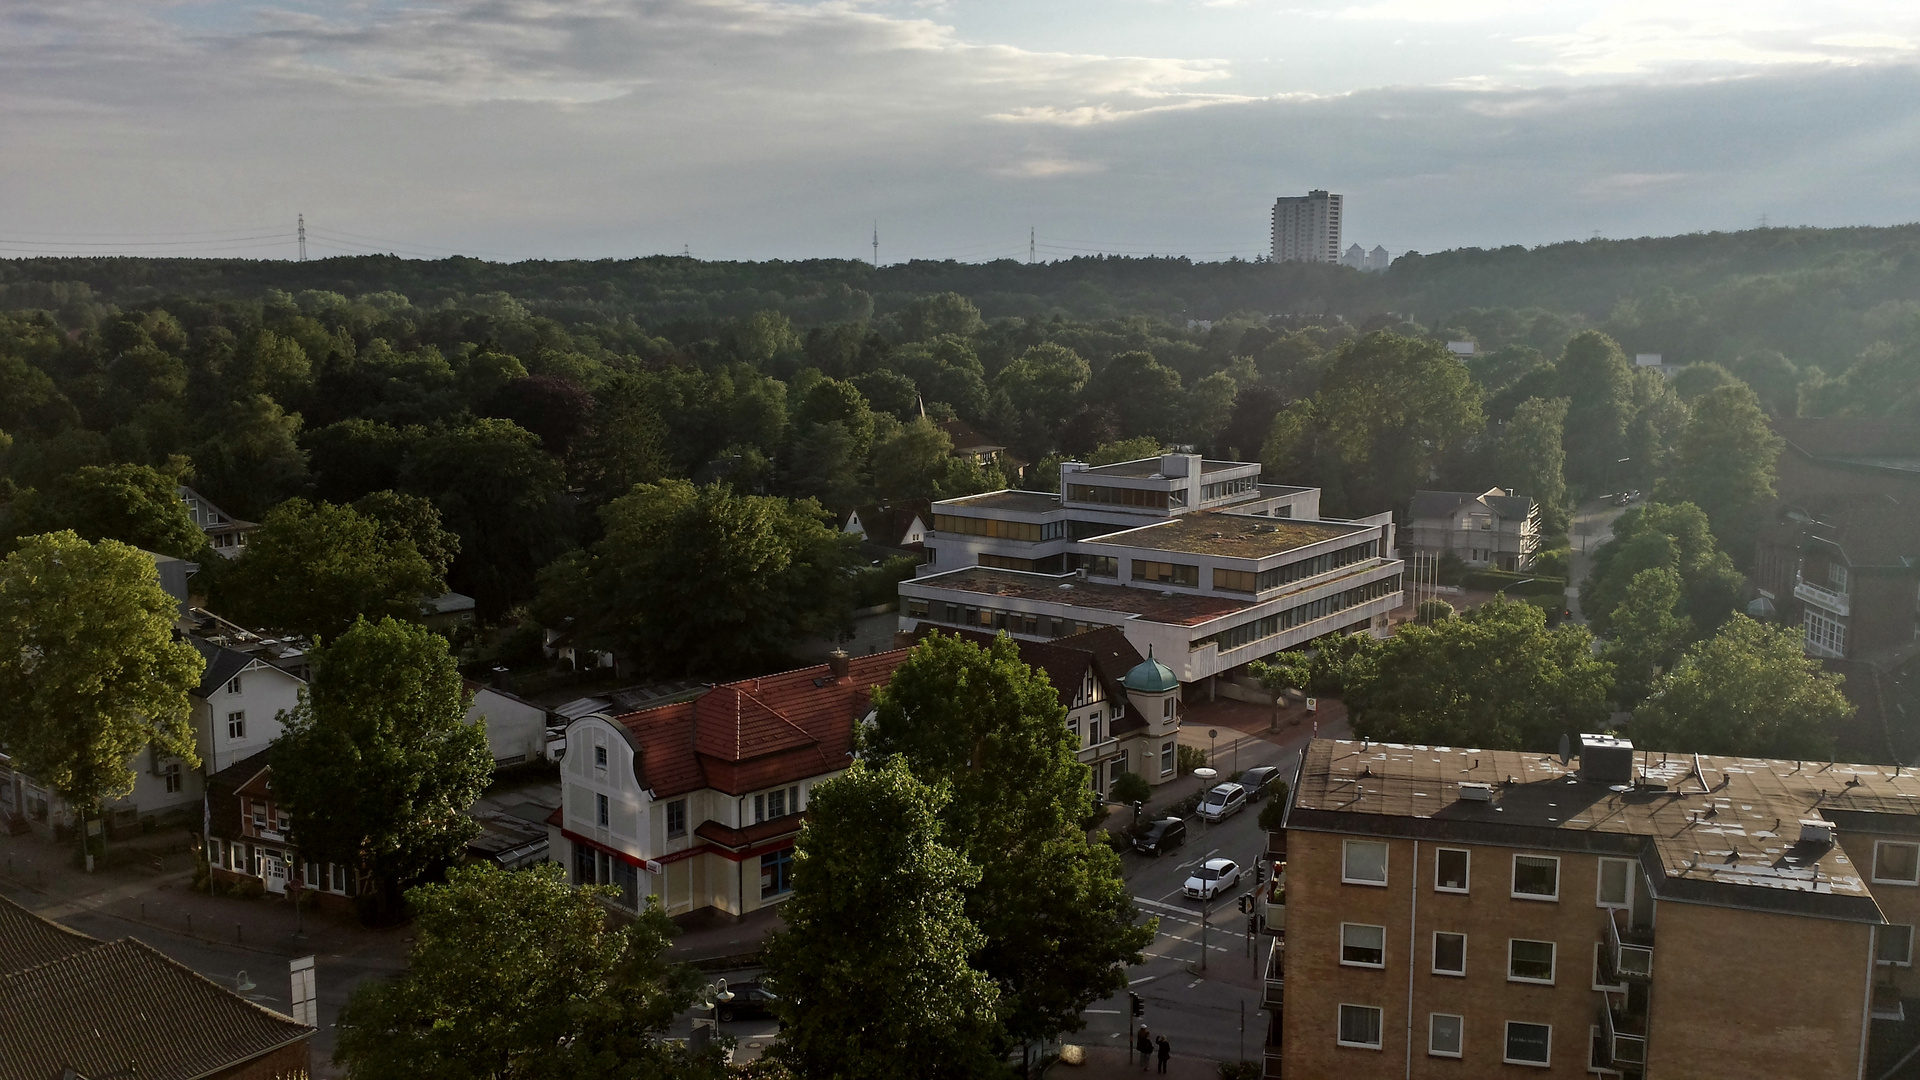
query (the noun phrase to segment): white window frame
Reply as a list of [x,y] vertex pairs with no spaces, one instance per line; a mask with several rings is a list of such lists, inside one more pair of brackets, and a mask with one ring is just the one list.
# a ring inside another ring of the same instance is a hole
[[1625,993],[1628,988],[1626,983],[1608,984],[1601,981],[1604,970],[1603,955],[1608,946],[1605,941],[1595,942],[1591,989],[1598,991]]
[[1173,774],[1177,768],[1177,747],[1175,741],[1166,741],[1161,745],[1161,764],[1160,775],[1164,777]]
[[[1430,1013],[1428,1054],[1432,1056],[1458,1059],[1463,1057],[1464,1043],[1464,1017],[1458,1014]],[[1437,1022],[1442,1018],[1456,1021],[1455,1035],[1457,1044],[1454,1050],[1443,1050],[1436,1047]]]
[[603,828],[610,827],[610,800],[606,794],[595,793],[596,821],[598,826]]
[[236,741],[244,740],[246,736],[246,721],[245,710],[229,711],[227,718],[228,736],[229,740]]
[[594,745],[594,768],[603,770],[608,767],[608,753],[606,745]]
[[[1384,925],[1351,923],[1342,922],[1340,929],[1340,965],[1344,966],[1380,970],[1385,968],[1385,952],[1386,930]],[[1378,963],[1372,963],[1348,959],[1346,955],[1348,947],[1347,935],[1350,928],[1378,931],[1380,940],[1379,951],[1381,959]]]
[[238,695],[242,693],[242,680],[240,675],[236,675],[229,680],[226,689],[230,695]]
[[[1384,1034],[1384,1011],[1381,1007],[1350,1003],[1339,1003],[1336,1012],[1336,1044],[1344,1047],[1368,1049],[1378,1051],[1383,1048]],[[1341,1021],[1346,1009],[1364,1010],[1376,1014],[1376,1026],[1380,1040],[1370,1043],[1348,1041],[1342,1038]]]
[[[1561,870],[1561,859],[1557,856],[1522,854],[1515,853],[1512,864],[1513,875],[1510,879],[1510,897],[1517,899],[1545,902],[1557,902],[1560,898]],[[1552,861],[1554,868],[1554,892],[1550,895],[1520,892],[1517,888],[1517,873],[1519,860],[1523,858]]]
[[[1390,847],[1386,841],[1347,839],[1343,843],[1341,883],[1384,888],[1388,886],[1390,874]],[[1348,874],[1351,853],[1357,845],[1371,845],[1379,847],[1382,851],[1381,866],[1381,876],[1378,880],[1355,878]]]
[[[1635,893],[1633,873],[1635,864],[1632,860],[1602,857],[1598,861],[1596,881],[1596,907],[1612,910],[1626,910],[1631,917]],[[1623,901],[1617,902],[1606,900],[1602,892],[1609,866],[1621,866],[1624,875],[1625,897]]]
[[[1872,875],[1870,880],[1875,884],[1894,884],[1908,886],[1920,886],[1920,844],[1901,841],[1876,841],[1873,854],[1873,863],[1870,869]],[[1883,847],[1906,847],[1914,850],[1914,863],[1917,875],[1912,879],[1886,878],[1879,876],[1880,852]]]
[[[1432,935],[1432,946],[1430,958],[1431,974],[1453,977],[1464,977],[1466,973],[1466,960],[1467,934],[1449,931],[1434,931]],[[1461,966],[1458,970],[1442,969],[1437,966],[1438,938],[1444,935],[1461,939]]]
[[[1557,972],[1558,948],[1556,941],[1544,941],[1537,939],[1517,939],[1509,938],[1507,977],[1508,982],[1533,985],[1552,986],[1556,984]],[[1522,942],[1530,944],[1546,944],[1552,949],[1552,956],[1549,963],[1549,974],[1546,979],[1518,976],[1514,974],[1514,946]]]
[[[1913,937],[1914,926],[1906,924],[1891,924],[1876,925],[1874,933],[1875,966],[1912,967]],[[1880,955],[1882,932],[1897,926],[1906,931],[1906,941],[1905,958],[1898,960],[1882,959]]]
[[[1502,1052],[1502,1059],[1504,1063],[1546,1068],[1551,1068],[1552,1037],[1552,1024],[1507,1020],[1503,1029]],[[1515,1059],[1509,1056],[1511,1041],[1511,1028],[1516,1024],[1532,1027],[1545,1028],[1547,1033],[1547,1058],[1543,1061],[1523,1059]]]
[[[1464,848],[1436,848],[1434,871],[1434,891],[1442,893],[1465,894],[1470,893],[1471,883],[1471,850]],[[1440,857],[1441,853],[1458,853],[1466,859],[1465,884],[1461,887],[1441,885],[1440,874]]]

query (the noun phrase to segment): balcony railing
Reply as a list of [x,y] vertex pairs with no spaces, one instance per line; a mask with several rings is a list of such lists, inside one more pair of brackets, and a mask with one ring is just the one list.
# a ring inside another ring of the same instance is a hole
[[1838,592],[1797,579],[1794,591],[1795,597],[1805,602],[1813,604],[1837,615],[1846,616],[1850,615],[1850,599],[1847,594]]
[[1284,973],[1285,945],[1283,937],[1276,937],[1271,944],[1266,965],[1263,1007],[1278,1015],[1284,1006]]
[[1611,1065],[1636,1068],[1644,1065],[1646,1053],[1646,1038],[1645,1017],[1628,1014],[1624,1002],[1616,1004],[1612,994],[1603,994],[1607,1004],[1602,1010],[1601,1024]]
[[1622,931],[1618,920],[1624,913],[1615,911],[1607,923],[1607,953],[1611,975],[1616,982],[1631,980],[1645,982],[1650,980],[1653,960],[1652,935],[1646,932]]

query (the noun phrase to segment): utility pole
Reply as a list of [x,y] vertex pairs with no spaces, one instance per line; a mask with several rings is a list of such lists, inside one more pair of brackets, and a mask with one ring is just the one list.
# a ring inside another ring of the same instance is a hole
[[306,242],[306,236],[304,224],[304,214],[300,212],[297,216],[298,261],[303,262],[307,261]]
[[1029,253],[1029,266],[1035,262],[1035,256],[1036,242],[1035,238],[1036,234],[1034,227],[1030,226]]
[[878,260],[878,246],[877,219],[874,223],[872,242],[873,256],[873,265],[877,270]]

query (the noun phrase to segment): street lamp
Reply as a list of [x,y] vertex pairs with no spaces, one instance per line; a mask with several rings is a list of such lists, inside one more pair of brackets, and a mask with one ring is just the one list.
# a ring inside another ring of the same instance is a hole
[[1209,729],[1209,747],[1208,764],[1212,765],[1214,759],[1214,742],[1218,734],[1217,729]]

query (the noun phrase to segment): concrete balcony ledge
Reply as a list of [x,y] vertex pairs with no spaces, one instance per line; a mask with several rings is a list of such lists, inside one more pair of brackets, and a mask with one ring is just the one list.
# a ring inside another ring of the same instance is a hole
[[1803,581],[1797,581],[1794,590],[1795,597],[1837,615],[1846,616],[1850,615],[1850,597],[1846,594],[1837,592]]

